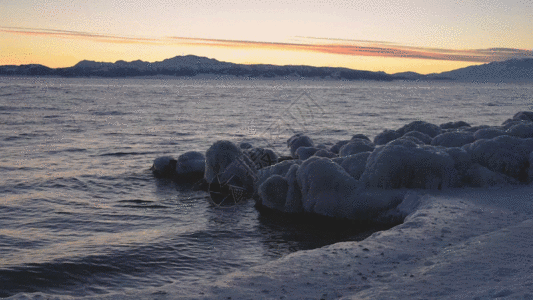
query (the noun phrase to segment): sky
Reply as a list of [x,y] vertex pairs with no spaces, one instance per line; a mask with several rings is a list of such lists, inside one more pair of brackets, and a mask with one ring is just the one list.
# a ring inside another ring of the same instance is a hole
[[84,59],[107,62],[140,60],[154,62],[180,55],[198,55],[229,62],[249,64],[304,65],[339,67],[392,73],[412,71],[424,74],[447,71],[472,65],[521,57],[533,57],[533,0],[372,0],[368,1],[346,0],[317,1],[257,0],[241,1],[206,0],[184,1],[156,0],[90,0],[0,0],[0,65],[41,64],[51,67],[69,67]]

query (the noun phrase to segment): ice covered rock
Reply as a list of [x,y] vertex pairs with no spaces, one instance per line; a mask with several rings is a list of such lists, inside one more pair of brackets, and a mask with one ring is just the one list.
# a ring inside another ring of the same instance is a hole
[[[396,140],[406,140],[411,141],[418,145],[427,145],[423,141],[413,136],[405,136],[405,135]],[[392,142],[394,142],[393,140]]]
[[410,123],[397,130],[400,135],[403,135],[411,131],[418,131],[426,134],[433,138],[434,137],[441,133],[441,129],[439,126],[423,121],[414,121]]
[[507,133],[503,130],[501,128],[493,127],[487,127],[489,128],[485,128],[477,130],[474,134],[474,136],[475,140],[486,139],[491,139],[502,135],[506,135]]
[[502,128],[506,130],[512,127],[513,126],[520,124],[531,124],[532,122],[528,120],[522,120],[508,119],[502,123]]
[[528,180],[529,156],[533,149],[533,139],[523,139],[505,135],[488,140],[479,140],[467,145],[463,146],[463,149],[470,153],[472,157],[472,161],[481,165],[492,171],[501,173],[519,180],[524,183]]
[[462,121],[459,121],[455,122],[450,122],[439,125],[440,128],[443,129],[455,129],[463,127],[471,127],[469,126],[471,125],[466,122]]
[[431,142],[431,145],[435,146],[452,147],[460,147],[466,144],[472,143],[475,139],[474,134],[470,132],[465,132],[459,131],[457,132],[449,132],[441,134],[435,136]]
[[454,161],[449,154],[436,147],[427,146],[421,147],[412,142],[405,140],[397,140],[391,142],[385,146],[380,148],[376,148],[368,158],[365,170],[361,177],[360,181],[368,188],[381,188],[386,189],[409,188],[440,189],[453,186],[456,180],[457,175],[457,171],[454,167]]
[[247,142],[243,142],[239,144],[239,147],[244,150],[244,149],[248,149],[253,148],[252,144],[251,144]]
[[513,136],[521,138],[533,138],[533,122],[529,123],[521,123],[514,125],[508,129],[506,131],[507,134]]
[[175,171],[177,162],[177,160],[170,156],[162,156],[164,157],[159,157],[155,159],[151,168],[152,171],[155,177],[172,177],[175,175]]
[[320,149],[313,147],[300,147],[296,152],[296,157],[301,160],[305,160],[312,156],[318,151],[320,150]]
[[370,141],[362,139],[355,139],[350,142],[346,144],[341,147],[339,152],[339,156],[346,156],[363,152],[373,151],[374,149],[374,145]]
[[279,175],[273,175],[263,182],[259,187],[258,193],[262,200],[262,205],[275,210],[284,211],[285,205],[286,200],[289,186],[287,180],[283,177]]
[[459,173],[460,174],[465,174],[468,169],[472,166],[472,158],[470,154],[471,153],[469,153],[463,149],[458,147],[451,147],[447,148],[444,148],[443,151],[444,151],[453,159],[454,163],[454,167]]
[[297,172],[300,166],[297,164],[293,164],[289,169],[285,177],[288,184],[288,188],[287,195],[285,203],[284,212],[289,213],[300,213],[304,211],[302,203],[302,195],[300,187],[297,181]]
[[339,141],[334,145],[330,148],[330,152],[335,153],[333,154],[338,154],[342,146],[343,146],[349,143],[352,140],[343,140]]
[[372,152],[363,152],[356,154],[346,156],[340,165],[342,166],[347,173],[355,179],[359,180],[365,169],[367,160],[371,153]]
[[277,154],[270,149],[260,148],[252,148],[244,150],[244,153],[248,155],[248,156],[254,164],[257,170],[268,166],[276,164],[278,162],[278,158]]
[[301,190],[303,207],[306,212],[315,213],[326,216],[340,218],[352,218],[359,186],[356,180],[352,177],[339,165],[326,158],[316,157],[312,157],[302,163],[296,173],[297,182]]
[[529,165],[528,180],[529,183],[533,183],[533,152],[531,152],[529,156]]
[[[256,191],[270,176],[276,175],[285,176],[289,170],[292,165],[298,165],[299,161],[297,160],[287,160],[268,167],[266,167],[258,171],[257,175],[257,179],[255,183],[255,187]],[[261,204],[260,202],[257,204]]]
[[432,140],[432,138],[428,135],[418,131],[409,131],[402,136],[407,137],[411,136],[416,138],[426,144],[430,144]]
[[330,151],[325,149],[322,149],[318,151],[312,156],[322,157],[331,158],[337,157],[338,156],[334,153]]
[[290,149],[290,154],[291,152],[292,157],[297,158],[296,151],[301,147],[314,147],[314,144],[311,138],[307,136],[300,133],[293,135],[292,137],[288,139],[287,144]]
[[371,141],[370,138],[369,139],[366,135],[362,134],[356,134],[352,136],[351,140],[357,139],[361,139],[369,141]]
[[505,175],[500,173],[494,172],[478,164],[473,164],[471,168],[466,172],[465,183],[469,186],[474,187],[478,187],[487,188],[489,187],[506,185],[516,181],[509,177]]
[[533,112],[529,111],[522,111],[517,113],[513,116],[514,121],[515,120],[522,120],[529,121],[533,122]]
[[199,180],[204,177],[205,167],[205,157],[202,153],[195,151],[190,151],[185,153],[184,153],[178,157],[175,169],[176,175],[182,179],[195,181]]
[[242,199],[236,199],[236,195],[240,198],[246,198],[252,195],[254,188],[254,182],[257,178],[254,163],[244,154],[240,148],[230,141],[221,140],[214,143],[206,152],[206,161],[204,178],[209,185],[209,190],[212,199],[216,204],[240,201]]
[[399,131],[387,129],[377,135],[374,139],[374,144],[377,145],[383,145],[398,138],[402,136],[403,135],[398,132]]

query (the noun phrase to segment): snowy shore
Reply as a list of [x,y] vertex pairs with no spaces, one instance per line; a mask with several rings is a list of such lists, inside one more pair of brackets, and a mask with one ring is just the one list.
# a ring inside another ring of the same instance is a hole
[[[222,276],[213,282],[202,282],[195,285],[183,285],[178,282],[145,291],[126,290],[121,293],[86,298],[89,299],[330,299],[533,299],[533,186],[530,185],[487,189],[460,189],[441,192],[422,190],[411,191],[408,195],[408,205],[404,208],[413,210],[402,224],[386,231],[378,232],[360,242],[342,242],[318,249],[296,252],[271,263]],[[34,294],[27,298],[38,299],[48,299],[46,294]],[[26,295],[18,295],[12,299],[27,299]]]

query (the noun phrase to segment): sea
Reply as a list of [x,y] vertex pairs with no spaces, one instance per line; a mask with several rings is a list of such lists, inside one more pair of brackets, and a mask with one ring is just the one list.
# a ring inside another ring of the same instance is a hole
[[162,78],[137,78],[133,79],[0,77],[0,298],[15,296],[40,294],[62,297],[86,297],[131,291],[142,291],[177,283],[184,285],[210,282],[222,275],[267,263],[294,252],[318,248],[338,242],[362,240],[383,227],[330,226],[266,214],[255,209],[253,200],[242,201],[232,206],[218,206],[211,202],[208,193],[191,189],[190,185],[154,177],[150,170],[154,159],[161,156],[177,156],[188,151],[205,151],[219,139],[272,149],[280,155],[289,155],[286,140],[296,132],[305,132],[316,143],[330,146],[355,134],[364,134],[371,138],[385,129],[396,129],[414,120],[422,120],[438,124],[454,121],[465,121],[472,125],[498,125],[519,111],[533,110],[533,86],[529,84],[460,83],[454,82],[275,80],[215,80]]

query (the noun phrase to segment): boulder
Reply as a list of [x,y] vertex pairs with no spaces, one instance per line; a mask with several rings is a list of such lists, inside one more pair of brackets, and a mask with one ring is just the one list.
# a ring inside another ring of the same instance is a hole
[[374,139],[374,144],[377,145],[383,145],[398,138],[402,136],[403,135],[398,132],[399,131],[387,129],[377,135]]
[[433,138],[434,137],[441,133],[441,129],[439,126],[423,121],[414,121],[402,127],[403,128],[398,129],[398,134],[403,135],[411,131],[418,131],[426,134]]
[[411,136],[416,138],[426,144],[430,144],[432,140],[432,138],[428,135],[418,131],[409,131],[402,136],[407,137]]
[[360,181],[368,188],[396,189],[403,188],[440,189],[454,186],[457,176],[457,171],[454,167],[454,160],[444,151],[436,147],[427,146],[421,147],[412,142],[404,140],[399,140],[391,142],[382,148],[376,148],[368,158],[364,173],[361,176]]
[[297,158],[296,151],[301,147],[314,147],[314,144],[311,138],[307,136],[300,133],[298,133],[288,139],[287,144],[290,149],[291,156],[295,158]]
[[460,131],[456,132],[449,132],[437,135],[432,139],[431,144],[432,146],[455,147],[460,147],[467,144],[471,143],[475,141],[474,134],[470,132],[465,132]]
[[513,178],[517,179],[522,182],[528,182],[529,160],[529,156],[533,149],[533,138],[523,139],[505,135],[488,140],[482,139],[466,145],[462,148],[471,154],[473,162],[485,167],[492,171],[504,174]]
[[339,155],[341,157],[359,153],[364,152],[373,151],[374,149],[374,145],[369,141],[362,139],[355,139],[350,142],[344,145],[340,148]]
[[346,156],[340,165],[342,166],[347,173],[355,179],[358,180],[364,172],[366,165],[367,160],[371,153],[372,152],[364,152],[347,156]]

